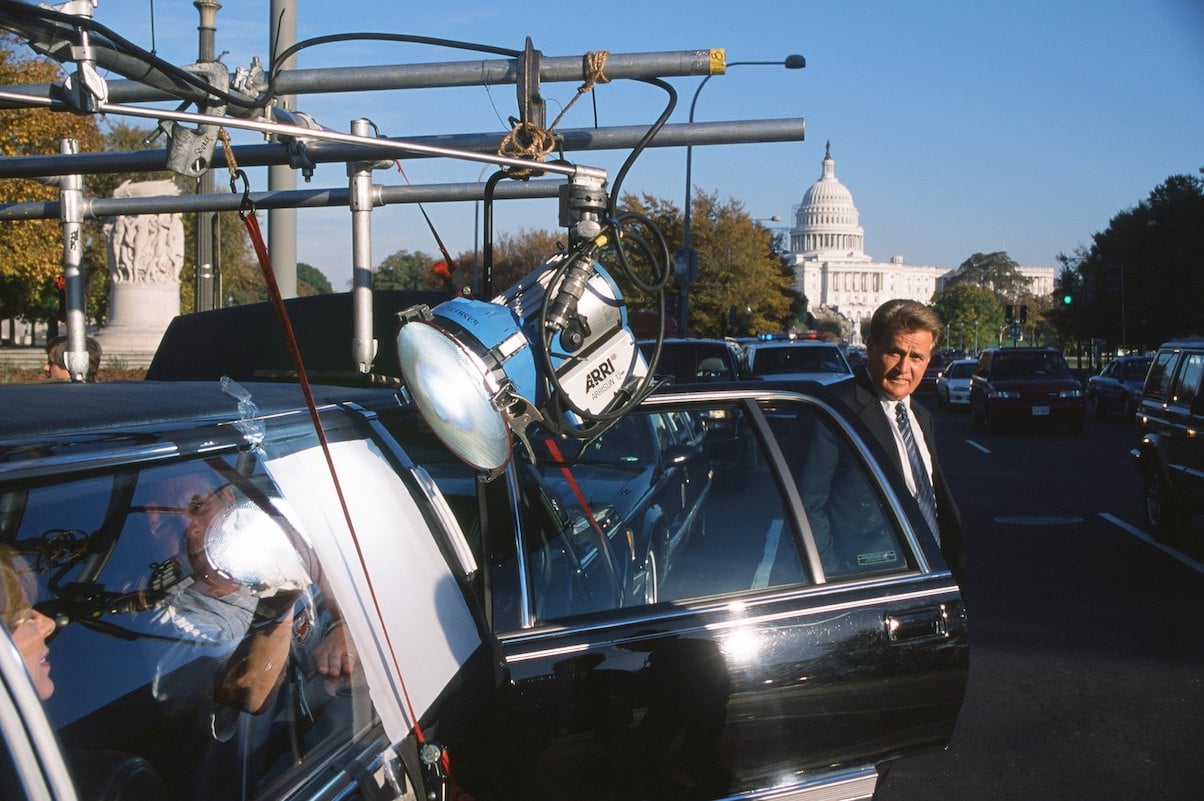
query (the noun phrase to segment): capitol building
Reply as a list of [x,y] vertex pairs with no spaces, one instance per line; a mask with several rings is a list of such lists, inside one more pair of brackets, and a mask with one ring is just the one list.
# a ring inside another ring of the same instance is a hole
[[[837,179],[829,143],[825,150],[821,177],[806,192],[795,214],[795,222],[790,231],[790,257],[796,280],[796,288],[807,297],[810,311],[818,318],[839,318],[853,344],[860,343],[861,324],[868,321],[874,310],[882,303],[893,298],[907,298],[928,304],[936,291],[943,289],[945,277],[954,272],[957,267],[907,265],[901,256],[894,256],[887,262],[877,262],[863,250],[865,236],[851,192]],[[1054,289],[1054,267],[1022,266],[1018,271],[1029,280],[1032,295],[1049,295]]]

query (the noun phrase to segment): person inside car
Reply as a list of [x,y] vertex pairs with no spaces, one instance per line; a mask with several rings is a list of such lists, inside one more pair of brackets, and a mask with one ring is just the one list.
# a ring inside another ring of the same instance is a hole
[[54,683],[50,676],[51,666],[47,641],[56,628],[55,621],[33,608],[31,604],[36,594],[36,588],[31,570],[9,546],[0,546],[0,614],[25,664],[38,695],[44,701],[54,693]]

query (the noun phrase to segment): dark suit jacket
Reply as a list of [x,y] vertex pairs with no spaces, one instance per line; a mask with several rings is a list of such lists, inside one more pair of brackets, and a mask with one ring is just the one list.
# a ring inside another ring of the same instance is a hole
[[[964,562],[960,513],[942,472],[935,448],[935,436],[931,413],[920,404],[912,402],[911,409],[922,430],[930,454],[936,498],[941,550],[947,564],[960,584],[964,583]],[[872,384],[867,374],[859,372],[854,378],[828,387],[830,393],[846,406],[848,411],[862,422],[875,439],[884,456],[900,476],[906,476],[889,420],[883,413],[876,388]]]

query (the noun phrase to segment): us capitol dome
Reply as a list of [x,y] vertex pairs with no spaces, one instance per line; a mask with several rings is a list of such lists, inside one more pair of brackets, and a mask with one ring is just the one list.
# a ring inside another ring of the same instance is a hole
[[[818,317],[835,317],[840,319],[850,342],[860,344],[861,322],[866,322],[881,303],[893,298],[908,298],[927,304],[943,285],[943,278],[955,268],[904,264],[903,256],[894,256],[887,262],[877,262],[865,252],[865,235],[851,191],[837,178],[829,141],[826,145],[820,178],[806,190],[794,216],[794,224],[790,231],[791,263],[795,274],[796,288],[807,297],[810,310]],[[1054,267],[1021,267],[1019,271],[1031,280],[1033,294],[1047,294],[1053,290]]]

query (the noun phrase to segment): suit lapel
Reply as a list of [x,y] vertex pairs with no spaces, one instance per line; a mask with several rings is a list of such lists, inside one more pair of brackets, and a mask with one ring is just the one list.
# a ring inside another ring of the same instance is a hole
[[876,391],[870,383],[868,377],[858,376],[856,380],[855,402],[858,408],[858,416],[873,434],[886,453],[892,460],[902,475],[906,475],[890,423],[883,411]]

